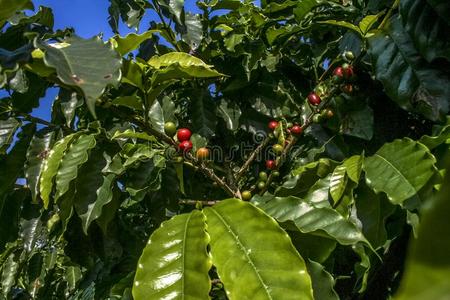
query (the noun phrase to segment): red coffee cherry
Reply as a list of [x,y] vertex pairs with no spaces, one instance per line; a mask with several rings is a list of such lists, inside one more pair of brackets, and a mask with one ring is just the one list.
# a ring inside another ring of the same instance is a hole
[[308,96],[308,100],[310,104],[316,106],[320,104],[321,103],[321,99],[315,92],[311,92]]
[[274,160],[267,160],[266,163],[266,168],[270,170],[272,170],[276,168],[276,164]]
[[179,130],[178,128],[177,135],[178,141],[181,142],[186,141],[190,139],[191,135],[192,134],[190,130],[186,128],[180,128]]
[[272,130],[276,130],[274,129],[278,126],[278,122],[274,120],[273,120],[269,122],[268,127]]
[[191,150],[193,146],[192,142],[188,140],[184,141],[182,141],[178,146],[180,151],[181,150],[183,152],[187,152]]
[[302,127],[298,125],[294,125],[291,129],[291,133],[295,135],[301,135],[303,131],[303,128]]

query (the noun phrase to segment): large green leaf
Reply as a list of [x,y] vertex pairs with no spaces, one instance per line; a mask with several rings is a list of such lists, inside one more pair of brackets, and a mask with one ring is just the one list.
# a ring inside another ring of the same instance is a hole
[[56,190],[54,199],[55,201],[65,193],[69,190],[70,182],[76,178],[78,174],[78,168],[88,160],[89,150],[95,147],[96,143],[95,134],[90,134],[88,135],[82,135],[75,140],[70,146],[65,154],[62,158],[58,172],[57,170],[55,182],[56,184]]
[[0,120],[0,154],[5,154],[6,151],[10,144],[17,129],[19,128],[20,124],[15,118],[10,118],[6,120]]
[[31,191],[32,199],[36,202],[39,191],[39,186],[40,176],[43,169],[45,159],[47,154],[50,150],[54,132],[46,130],[36,133],[30,143],[27,153],[27,160],[25,170],[25,177],[28,185]]
[[70,135],[69,135],[58,141],[55,144],[45,160],[42,168],[40,180],[40,196],[43,201],[44,207],[47,208],[49,203],[50,196],[53,186],[53,179],[56,174],[58,170],[65,152],[70,144],[80,133],[75,133]]
[[372,56],[375,69],[376,77],[383,83],[386,93],[404,109],[411,111],[419,112],[431,120],[438,120],[449,111],[450,87],[450,81],[447,75],[441,71],[430,67],[420,56],[398,18],[392,18],[387,32],[377,34],[374,38],[370,39],[370,52]]
[[104,177],[102,171],[107,163],[103,156],[103,151],[96,151],[90,154],[89,161],[80,168],[80,174],[84,174],[78,177],[76,183],[76,191],[74,205],[76,211],[79,217],[81,218],[83,231],[87,234],[90,224],[101,216],[102,212],[104,206],[111,202],[113,195],[113,184],[116,174],[109,174]]
[[429,63],[438,58],[444,58],[450,61],[450,42],[447,36],[450,29],[450,24],[446,23],[428,3],[426,0],[404,0],[400,2],[400,10],[405,29],[411,36],[415,45],[419,51],[426,59]]
[[418,235],[418,239],[412,242],[406,265],[404,276],[396,299],[402,300],[405,299],[411,300],[428,299],[445,300],[449,298],[450,292],[450,286],[449,282],[450,274],[450,241],[448,237],[450,234],[450,222],[448,217],[450,210],[450,177],[447,176],[443,185],[443,188],[438,197],[430,200],[429,206],[424,210]]
[[98,98],[100,97],[107,85],[117,85],[121,77],[121,58],[109,43],[105,44],[97,37],[90,39],[84,39],[74,36],[65,40],[65,43],[48,44],[35,39],[35,46],[45,51],[44,61],[46,65],[55,68],[59,78],[63,83],[80,88],[83,93],[87,106],[95,117],[95,104]]
[[382,246],[387,241],[386,219],[395,211],[395,206],[389,202],[384,194],[375,194],[367,185],[363,184],[356,189],[357,198],[355,200],[357,216],[362,225],[362,231],[364,235],[373,246],[375,248]]
[[200,15],[196,14],[186,13],[184,17],[184,31],[182,34],[182,39],[189,45],[191,49],[197,49],[200,45],[203,38],[203,32],[202,19]]
[[408,138],[404,138],[384,145],[372,156],[365,159],[364,165],[364,169],[366,173],[366,182],[376,193],[381,192],[385,192],[392,203],[396,204],[400,204],[405,200],[415,195],[437,171],[435,166],[436,160],[425,146]]
[[310,260],[306,262],[308,271],[311,276],[312,280],[314,295],[314,299],[321,300],[336,300],[340,299],[334,288],[335,281],[331,274],[327,272],[323,266],[315,261]]
[[176,216],[162,224],[151,236],[139,260],[133,286],[133,296],[135,300],[148,299],[188,299],[197,300],[209,299],[208,295],[211,286],[208,272],[211,267],[211,260],[207,252],[209,237],[206,230],[205,216],[201,211],[195,210],[190,213]]
[[174,79],[189,79],[194,77],[201,78],[224,76],[224,75],[214,70],[211,65],[208,65],[198,58],[183,52],[171,52],[160,56],[153,56],[148,62],[149,65],[156,69],[156,70],[152,77],[152,88],[156,88],[162,82]]
[[156,33],[160,33],[160,30],[149,30],[141,34],[131,33],[123,37],[117,35],[110,39],[111,44],[112,44],[118,53],[122,56],[138,48],[141,43],[150,38]]
[[335,239],[341,244],[346,245],[351,245],[360,242],[368,243],[361,231],[351,222],[347,220],[334,209],[323,207],[316,207],[312,204],[305,201],[299,198],[290,196],[292,197],[273,197],[261,198],[255,197],[251,200],[268,214],[280,222],[292,221],[299,230],[304,233],[311,233]]
[[0,161],[0,198],[2,197],[13,188],[14,182],[15,184],[17,178],[21,175],[23,171],[26,158],[26,152],[32,137],[36,128],[35,124],[28,124],[23,126],[21,131],[18,136],[18,140],[15,144],[11,151],[4,157]]
[[31,1],[29,0],[0,0],[0,26],[2,26],[5,21],[11,17],[18,11],[24,9],[33,9],[33,5]]
[[207,217],[208,231],[211,236],[211,251],[213,262],[230,299],[313,299],[311,281],[306,269],[305,262],[295,249],[287,234],[282,230],[274,220],[249,203],[234,199],[227,199],[210,208],[204,210]]
[[215,113],[216,109],[215,104],[209,95],[205,93],[199,94],[194,94],[192,100],[191,112],[193,119],[193,129],[202,136],[209,137],[215,133],[215,129],[217,122],[217,118]]

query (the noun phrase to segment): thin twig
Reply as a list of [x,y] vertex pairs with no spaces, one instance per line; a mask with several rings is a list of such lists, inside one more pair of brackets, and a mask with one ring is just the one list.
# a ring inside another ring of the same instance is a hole
[[18,117],[22,117],[23,119],[33,123],[45,125],[45,126],[53,128],[64,128],[64,129],[69,131],[73,131],[72,129],[64,125],[58,125],[42,119],[23,112],[13,111],[14,115]]
[[261,151],[267,146],[271,139],[268,135],[257,148],[251,153],[249,157],[244,164],[237,173],[236,176],[235,175],[237,181],[241,178],[248,169],[253,161],[254,161]]

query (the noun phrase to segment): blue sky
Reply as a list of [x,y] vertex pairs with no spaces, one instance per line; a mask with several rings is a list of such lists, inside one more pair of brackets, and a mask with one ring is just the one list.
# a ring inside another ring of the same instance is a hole
[[[89,38],[102,33],[104,41],[114,35],[108,23],[108,9],[110,2],[107,0],[33,0],[36,11],[39,6],[46,6],[52,8],[54,14],[55,22],[54,30],[63,29],[67,27],[73,27],[76,34],[84,38]],[[45,96],[40,102],[40,106],[33,111],[32,115],[49,121],[51,117],[51,105],[58,92],[58,88],[49,88]],[[148,9],[139,27],[139,33],[146,30],[150,21],[158,19],[156,13]],[[195,3],[195,0],[185,0],[185,11],[197,13],[200,12]],[[135,30],[128,28],[125,24],[120,24],[119,31],[120,35],[124,35]],[[5,91],[0,90],[0,97],[8,96]],[[256,0],[255,2],[258,6],[260,1]]]
[[[67,27],[73,27],[76,34],[84,38],[89,38],[102,33],[105,40],[114,35],[108,23],[108,14],[109,0],[33,0],[36,11],[40,5],[52,8],[54,14],[55,22],[54,29],[63,29]],[[33,111],[32,115],[49,121],[51,117],[51,105],[58,92],[58,88],[49,88],[45,97],[40,102],[40,106]],[[147,10],[138,32],[144,32],[148,27],[149,21],[158,19],[157,14],[150,10]],[[195,12],[199,12],[194,0],[185,0],[185,7],[186,11]],[[121,35],[125,35],[130,32],[134,32],[134,29],[127,28],[125,24],[120,24],[119,31]],[[0,96],[5,93],[0,92]]]

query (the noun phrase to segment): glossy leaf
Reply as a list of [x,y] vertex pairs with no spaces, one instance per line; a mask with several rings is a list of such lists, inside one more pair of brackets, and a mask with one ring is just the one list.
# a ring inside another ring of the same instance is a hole
[[447,38],[447,34],[450,30],[450,24],[440,17],[436,11],[428,4],[426,0],[406,0],[400,2],[400,11],[405,29],[411,36],[415,45],[421,54],[425,57],[427,61],[431,62],[436,59],[443,58],[450,62],[450,43]]
[[13,188],[14,184],[19,176],[22,174],[26,160],[26,152],[32,137],[36,128],[34,124],[27,124],[21,128],[22,130],[18,136],[18,140],[7,156],[0,160],[0,198],[4,196],[9,190]]
[[6,120],[0,120],[0,154],[4,154],[11,143],[14,135],[17,129],[19,128],[20,124],[15,118],[10,118]]
[[392,203],[396,204],[400,204],[405,200],[415,195],[427,182],[433,175],[437,171],[434,165],[436,160],[426,147],[408,138],[407,138],[383,145],[373,156],[365,158],[364,165],[364,169],[366,173],[366,182],[376,193],[385,192]]
[[34,202],[38,201],[37,200],[37,196],[40,190],[39,185],[41,173],[45,164],[45,159],[50,149],[52,142],[54,132],[44,130],[34,135],[30,143],[27,153],[27,161],[25,169],[25,177],[27,180],[27,184],[31,191],[31,195]]
[[353,182],[358,183],[360,178],[361,173],[364,160],[364,156],[362,155],[355,155],[348,158],[343,162],[343,166],[345,166],[347,175]]
[[210,208],[204,210],[207,217],[208,231],[211,236],[210,244],[213,263],[216,267],[221,280],[230,299],[313,299],[312,293],[311,280],[307,272],[304,261],[294,248],[288,236],[278,225],[274,220],[249,203],[234,199],[227,199]]
[[138,48],[140,44],[141,44],[146,40],[152,37],[155,33],[159,33],[161,30],[149,30],[141,34],[130,33],[124,37],[116,36],[110,39],[111,44],[112,44],[118,53],[122,56]]
[[307,268],[310,275],[311,275],[314,294],[314,298],[319,300],[338,300],[339,296],[334,289],[335,280],[334,279],[329,272],[326,271],[324,267],[320,264],[311,260],[307,261]]
[[392,17],[388,31],[384,34],[378,34],[370,40],[370,52],[372,56],[377,78],[383,83],[386,93],[404,109],[419,112],[431,120],[438,120],[449,111],[450,83],[448,76],[441,71],[430,66],[424,63],[414,46],[412,41],[409,36],[405,31],[400,20]]
[[151,236],[139,260],[133,286],[133,296],[135,300],[146,299],[173,299],[178,298],[193,299],[209,299],[210,281],[208,274],[211,264],[211,260],[207,252],[209,237],[206,231],[205,217],[202,212],[195,210],[190,213],[176,216],[162,224]]
[[135,132],[135,131],[131,129],[127,129],[127,130],[120,132],[122,131],[116,131],[111,138],[112,139],[122,139],[135,138],[152,142],[156,142],[157,141],[155,137],[153,136],[151,136],[144,132]]
[[162,107],[158,101],[155,101],[149,109],[148,115],[149,121],[152,127],[158,131],[162,133],[164,133],[164,123],[165,125],[164,114],[162,108]]
[[340,200],[344,193],[345,189],[347,185],[348,178],[346,170],[346,168],[344,165],[340,165],[335,168],[330,178],[330,193],[335,205],[339,200]]
[[17,272],[19,271],[19,263],[16,261],[17,259],[14,254],[11,254],[6,260],[2,267],[1,280],[1,288],[2,286],[1,292],[2,294],[5,299],[8,295],[11,289],[14,285],[16,281]]
[[113,174],[109,174],[103,177],[102,169],[106,166],[106,162],[101,151],[96,151],[91,154],[88,162],[80,168],[80,172],[83,176],[78,177],[76,183],[76,192],[74,202],[75,209],[82,222],[82,227],[85,234],[88,234],[88,229],[91,223],[100,217],[103,208],[112,200],[113,194],[113,183],[116,176]]
[[363,183],[356,191],[357,196],[355,200],[357,216],[362,225],[362,231],[370,243],[376,248],[383,246],[387,239],[386,219],[394,212],[395,206],[389,203],[385,195],[381,194],[376,194],[368,187]]
[[70,38],[66,39],[64,43],[54,44],[49,44],[35,40],[36,47],[45,51],[44,61],[46,65],[55,68],[59,79],[64,83],[71,86],[75,86],[81,89],[85,98],[86,103],[92,114],[95,116],[95,103],[103,92],[107,85],[117,85],[121,77],[121,73],[120,69],[121,63],[121,59],[109,44],[105,44],[98,38],[94,38],[86,40],[75,36]]
[[276,197],[264,202],[264,199],[254,200],[256,205],[278,221],[283,222],[292,221],[299,230],[304,233],[312,233],[321,236],[328,236],[335,239],[341,244],[346,245],[351,245],[360,242],[368,243],[361,231],[351,222],[346,219],[333,209],[323,207],[317,208],[313,205],[299,198],[290,196],[292,197]]
[[57,173],[61,163],[61,161],[70,143],[80,134],[75,133],[70,135],[69,135],[60,140],[56,142],[52,149],[49,153],[43,164],[41,173],[40,182],[39,189],[40,187],[40,196],[43,201],[44,207],[47,208],[49,203],[50,195],[53,188],[53,179]]
[[429,148],[431,150],[435,149],[437,147],[443,143],[449,143],[450,137],[450,125],[448,125],[443,127],[441,131],[436,135],[434,136],[430,136],[426,135],[422,136],[419,142],[423,144]]
[[69,186],[70,182],[76,178],[78,174],[78,168],[88,160],[89,150],[95,147],[96,143],[95,135],[92,134],[88,135],[82,135],[75,140],[69,147],[66,154],[62,158],[59,169],[57,171],[55,180],[56,188],[54,199],[55,203],[59,197],[69,190]]
[[423,215],[420,226],[417,240],[413,240],[409,252],[405,269],[405,274],[398,293],[395,299],[409,299],[413,300],[424,299],[437,299],[442,300],[447,299],[450,294],[450,287],[448,279],[450,278],[450,258],[448,254],[450,250],[450,241],[446,238],[450,233],[450,227],[448,213],[450,210],[450,179],[448,175],[442,190],[435,199],[429,199],[429,207],[423,211]]

